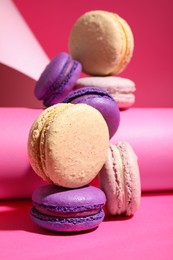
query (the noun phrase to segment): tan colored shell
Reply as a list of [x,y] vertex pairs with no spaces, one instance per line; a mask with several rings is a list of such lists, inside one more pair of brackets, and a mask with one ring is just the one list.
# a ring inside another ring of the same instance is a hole
[[71,104],[60,104],[49,108],[41,114],[39,118],[36,120],[31,129],[28,142],[28,152],[31,164],[36,173],[44,179],[54,183],[54,184],[70,188],[75,188],[83,186],[87,184],[94,179],[102,167],[106,160],[109,141],[108,127],[100,112],[92,107],[84,104],[73,105]]
[[40,153],[40,146],[41,140],[40,142],[41,136],[41,134],[44,127],[47,122],[54,114],[60,112],[72,104],[63,104],[59,105],[59,104],[50,107],[44,110],[43,111],[34,122],[30,130],[28,140],[28,156],[32,167],[37,174],[45,180],[50,181],[49,177],[43,172],[43,167],[41,162]]
[[95,11],[91,11],[86,13],[79,18],[74,25],[71,31],[69,39],[69,48],[70,52],[74,59],[78,60],[82,65],[84,72],[93,75],[106,75],[117,74],[122,71],[123,71],[129,62],[133,54],[134,42],[132,31],[126,21],[119,16],[110,12],[97,10]]

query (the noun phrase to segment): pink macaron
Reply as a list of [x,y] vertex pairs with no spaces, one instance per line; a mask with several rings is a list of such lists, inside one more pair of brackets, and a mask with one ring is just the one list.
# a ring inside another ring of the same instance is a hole
[[99,180],[101,188],[105,192],[107,200],[106,205],[107,210],[110,215],[117,215],[124,214],[128,216],[132,215],[136,212],[139,207],[140,203],[141,192],[140,177],[138,164],[137,157],[130,144],[126,142],[122,141],[115,144],[117,145],[110,144],[108,151],[108,155],[107,160],[99,174]]
[[104,77],[86,77],[78,79],[73,89],[77,89],[87,87],[96,87],[106,91],[110,94],[111,94],[114,99],[116,102],[120,110],[124,110],[130,108],[135,102],[135,97],[134,93],[136,89],[135,87],[135,83],[131,80],[126,78],[114,76],[108,76]]

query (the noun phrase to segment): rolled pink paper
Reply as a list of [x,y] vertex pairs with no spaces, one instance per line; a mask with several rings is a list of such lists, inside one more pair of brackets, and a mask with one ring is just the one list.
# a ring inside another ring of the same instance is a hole
[[0,199],[15,198],[26,198],[30,197],[34,189],[39,186],[44,184],[42,180],[35,174],[30,165],[28,160],[27,153],[27,143],[28,133],[31,126],[33,122],[42,110],[37,109],[17,108],[0,108],[0,172]]
[[[173,189],[173,109],[137,109],[132,108],[129,110],[121,112],[121,121],[120,126],[117,132],[111,140],[112,144],[120,140],[126,140],[131,144],[138,157],[141,177],[142,191],[170,190]],[[25,198],[30,197],[34,189],[41,185],[46,184],[33,171],[29,163],[27,155],[27,141],[30,128],[32,124],[42,110],[38,109],[18,108],[0,108],[0,142],[1,146],[0,155],[0,199],[13,198]]]
[[111,140],[112,143],[115,143],[119,140],[125,140],[129,142],[132,146],[138,157],[139,166],[140,170],[142,191],[173,190],[173,108],[154,108],[150,109],[144,108],[134,108],[126,111],[121,112],[121,121],[120,126],[117,132]]

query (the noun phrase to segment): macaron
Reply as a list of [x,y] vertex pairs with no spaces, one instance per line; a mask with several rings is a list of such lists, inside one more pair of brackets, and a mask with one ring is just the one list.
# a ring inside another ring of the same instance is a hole
[[82,64],[83,72],[88,73],[86,74],[101,76],[117,74],[123,71],[129,63],[132,57],[134,48],[134,39],[132,31],[130,27],[126,21],[118,15],[114,13],[106,11],[100,10],[93,10],[85,13],[77,19],[71,30],[68,43],[69,51],[74,59],[78,60]]
[[54,231],[65,232],[72,232],[88,230],[96,228],[103,220],[105,215],[103,210],[106,200],[105,194],[98,188],[93,186],[85,186],[81,188],[73,189],[68,189],[50,184],[41,187],[34,191],[32,195],[32,200],[33,206],[30,212],[31,217],[32,221],[43,228]]
[[129,108],[134,105],[135,101],[135,96],[134,92],[136,91],[135,84],[132,80],[126,78],[114,76],[96,77],[94,77],[90,76],[92,77],[87,77],[79,78],[76,83],[73,89],[75,90],[78,89],[85,87],[91,87],[91,86],[99,88],[106,91],[113,97],[117,104],[120,110],[125,110]]
[[130,144],[123,141],[119,141],[116,145],[110,144],[108,151],[108,155],[107,160],[105,164],[99,174],[99,180],[101,188],[104,192],[106,196],[107,200],[106,204],[107,212],[111,215],[118,215],[123,214],[129,216],[133,215],[138,209],[140,204],[141,190],[139,169],[137,159],[137,157]]
[[66,95],[70,92],[80,75],[81,71],[81,64],[77,61],[72,59],[72,57],[68,54],[64,52],[61,52],[50,61],[50,62],[42,73],[36,84],[35,89],[35,95],[37,99],[42,100],[43,100],[45,106],[47,107],[53,105],[62,101]]
[[91,106],[95,108],[101,113],[105,120],[108,126],[109,132],[109,138],[111,138],[116,132],[119,126],[120,120],[120,112],[118,107],[115,101],[112,97],[112,96],[108,94],[108,92],[103,90],[99,88],[91,87],[86,87],[88,88],[83,88],[76,90],[72,92],[65,98],[63,102],[66,103],[78,104],[83,103]]
[[69,188],[74,188],[84,186],[94,179],[102,167],[106,160],[109,143],[109,134],[107,125],[103,117],[99,111],[89,105],[83,104],[73,105],[75,104],[62,104],[62,103],[50,107],[46,109],[40,114],[31,127],[28,139],[28,156],[31,166],[38,175],[46,181],[61,186]]

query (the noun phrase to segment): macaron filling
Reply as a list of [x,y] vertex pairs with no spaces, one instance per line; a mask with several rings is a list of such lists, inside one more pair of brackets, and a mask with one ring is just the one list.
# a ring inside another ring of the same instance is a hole
[[102,90],[98,89],[100,88],[89,87],[89,86],[86,88],[81,88],[80,90],[76,90],[69,94],[63,101],[63,103],[68,103],[72,102],[71,103],[75,100],[75,103],[77,103],[77,101],[81,101],[81,97],[82,99],[83,100],[87,99],[91,97],[91,98],[96,97],[104,97],[109,99],[113,99],[111,100],[114,101],[113,97],[110,96],[106,91]]
[[114,72],[116,74],[120,73],[119,72],[122,68],[123,63],[126,56],[127,56],[128,48],[128,42],[126,32],[123,25],[120,20],[119,16],[112,13],[113,20],[114,18],[119,24],[122,29],[123,35],[124,33],[124,44],[121,58],[118,64],[117,65],[116,71],[115,69]]
[[38,211],[43,214],[51,216],[62,217],[62,218],[75,217],[89,216],[97,214],[101,209],[104,205],[104,204],[99,205],[95,205],[89,206],[91,205],[85,206],[76,207],[62,206],[52,206],[40,204],[33,202],[33,204],[37,211]]
[[103,209],[99,209],[101,210],[96,214],[91,215],[87,216],[77,217],[66,217],[68,218],[52,216],[43,214],[37,210],[37,209],[33,207],[30,212],[31,213],[31,217],[33,217],[42,221],[54,222],[58,222],[60,224],[67,223],[74,224],[85,223],[97,220],[101,220],[100,221],[105,217],[103,216],[105,215]]
[[51,105],[51,104],[58,94],[60,94],[63,90],[65,86],[69,81],[71,77],[73,72],[75,71],[78,66],[79,63],[77,61],[73,60],[69,57],[68,57],[67,61],[64,66],[60,74],[55,80],[53,84],[50,87],[45,94],[42,99],[44,100],[44,105],[47,106]]

